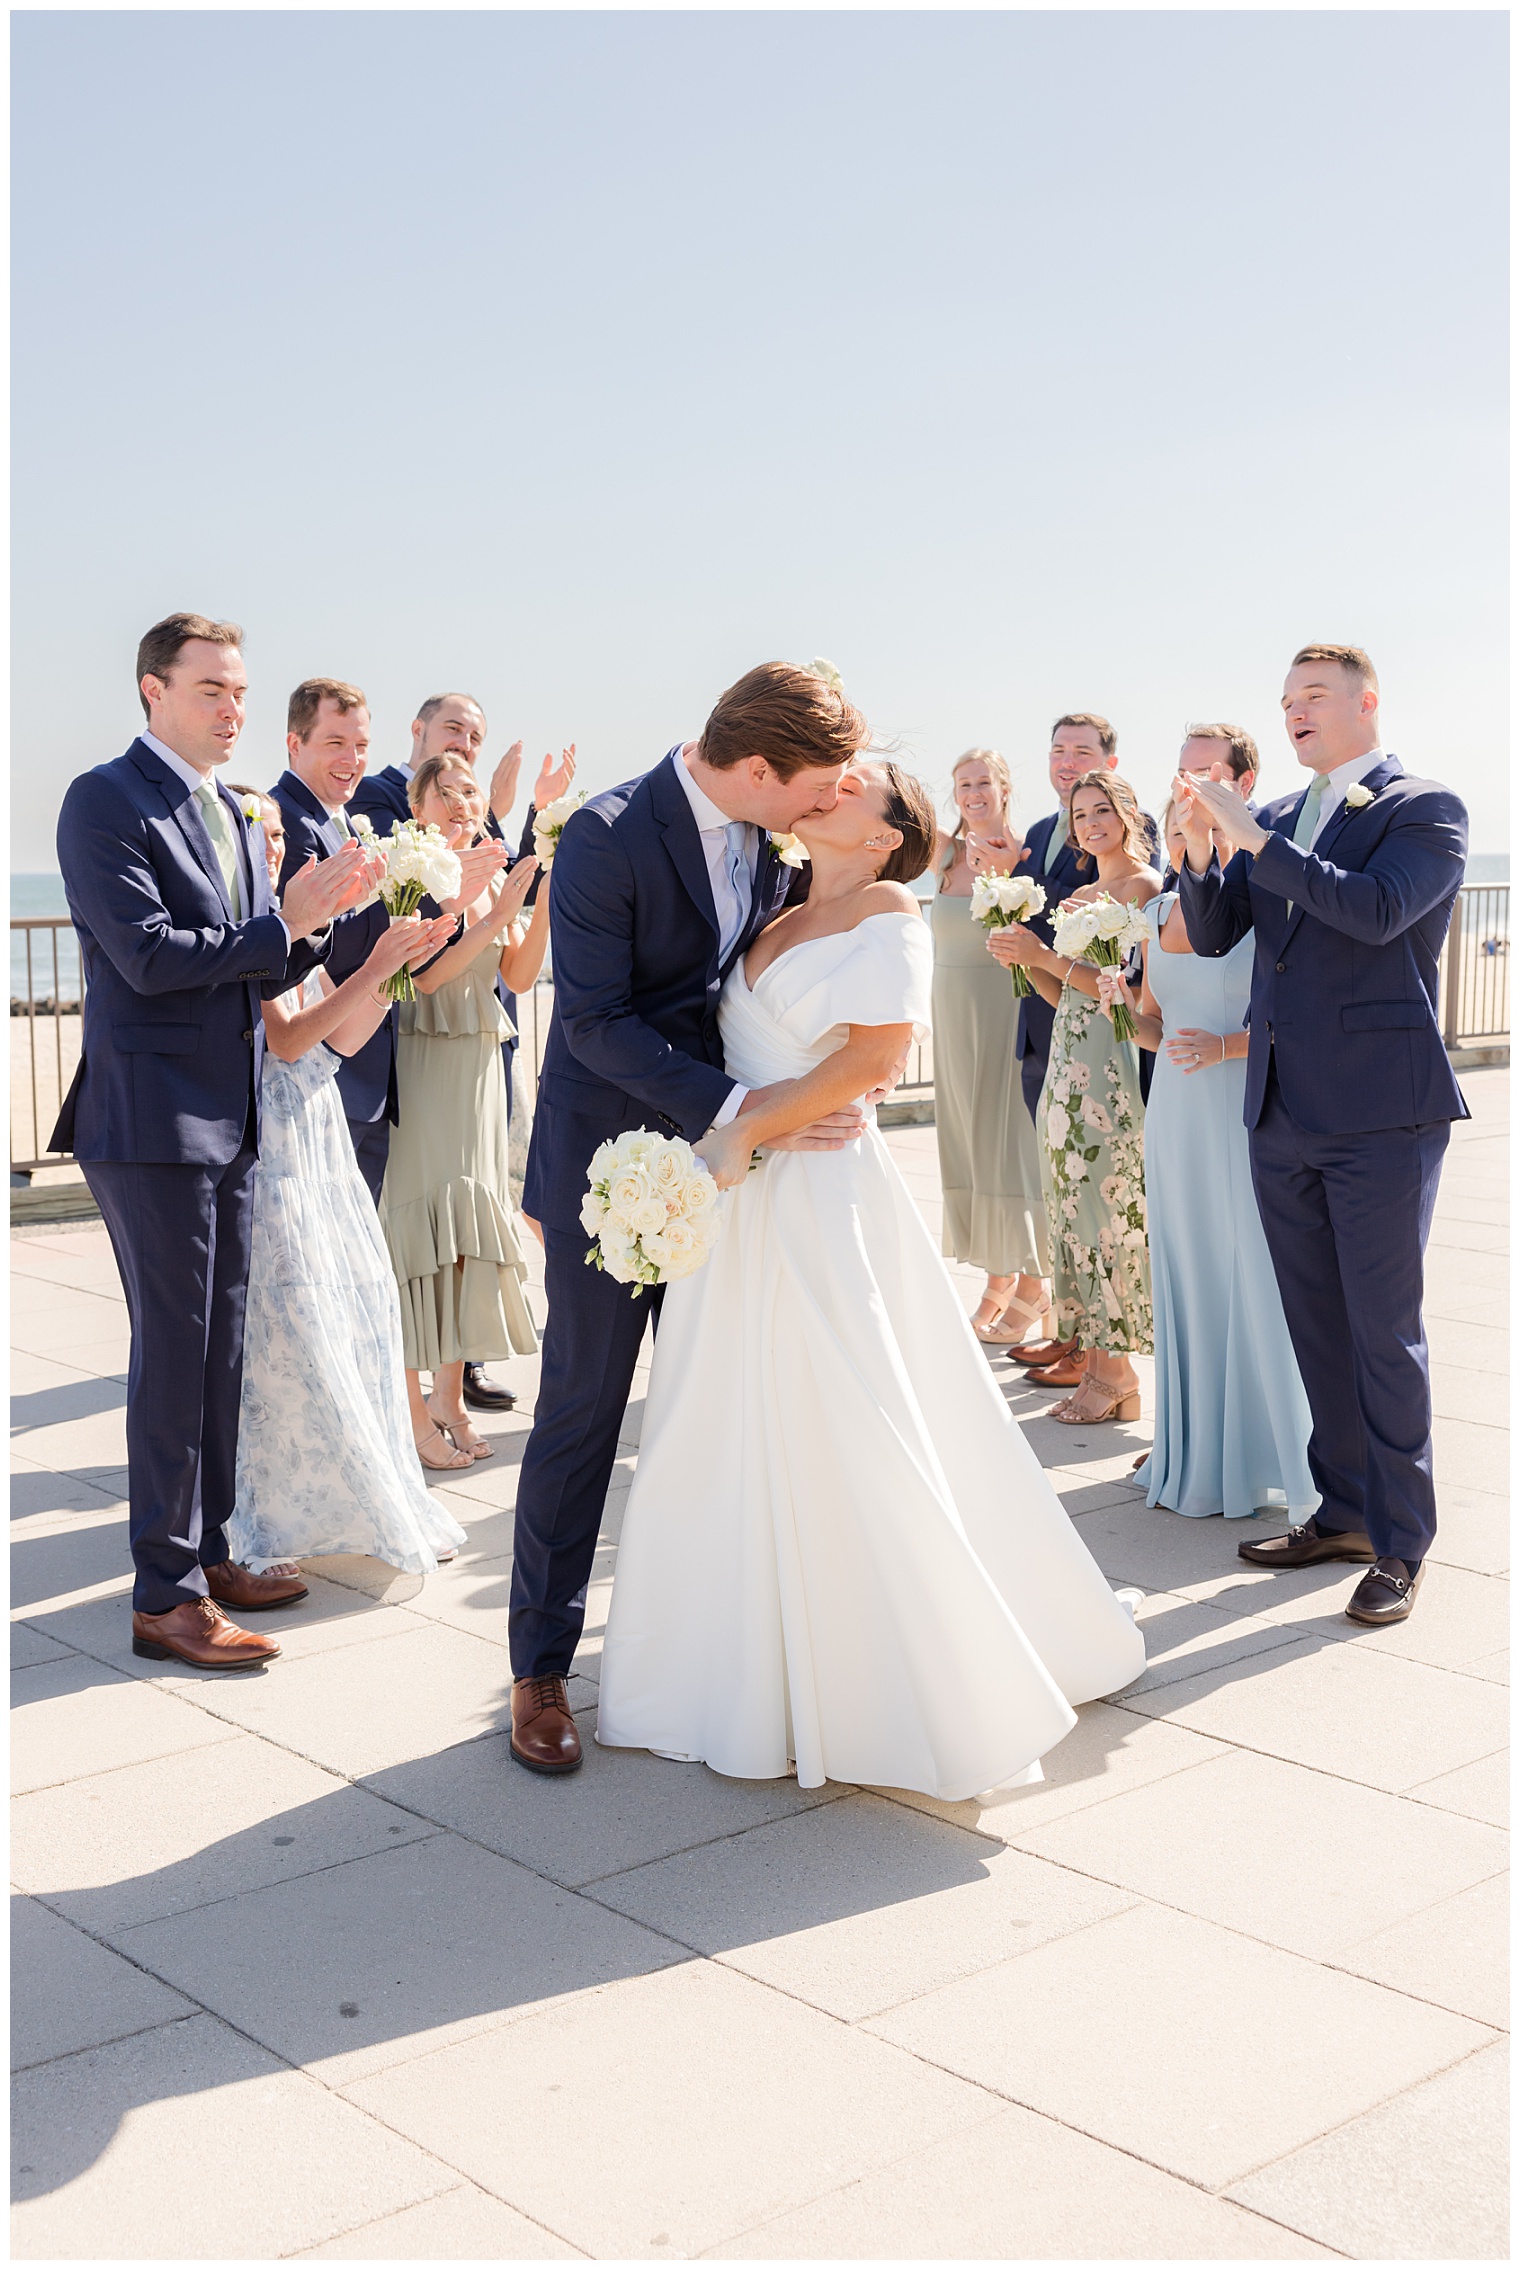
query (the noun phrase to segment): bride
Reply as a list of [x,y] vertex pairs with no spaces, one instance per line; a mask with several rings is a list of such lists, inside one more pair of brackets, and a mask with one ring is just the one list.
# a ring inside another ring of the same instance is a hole
[[727,1071],[739,1082],[787,1087],[696,1147],[728,1195],[725,1228],[706,1267],[666,1288],[604,1646],[597,1741],[708,1764],[731,1777],[863,1782],[957,1799],[1040,1774],[1038,1760],[1075,1725],[1072,1705],[1117,1691],[1143,1670],[1144,1644],[1125,1605],[1107,1586],[1007,1409],[933,1242],[874,1124],[843,1150],[771,1152],[750,1172],[751,1147],[870,1093],[928,1027],[932,944],[908,883],[928,865],[936,826],[928,792],[894,764],[862,760],[843,776],[836,805],[797,824],[813,867],[809,897],[767,927],[729,974],[719,1012]]

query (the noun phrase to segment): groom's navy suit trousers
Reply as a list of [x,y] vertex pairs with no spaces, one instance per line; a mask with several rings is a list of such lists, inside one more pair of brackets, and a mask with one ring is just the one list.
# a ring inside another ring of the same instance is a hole
[[591,1155],[603,1141],[636,1127],[697,1141],[721,1111],[734,1085],[723,1070],[717,1010],[725,970],[786,899],[791,876],[763,837],[747,923],[721,962],[719,925],[695,817],[673,767],[683,761],[677,748],[653,771],[591,800],[567,824],[552,865],[550,915],[555,997],[526,1172],[523,1210],[545,1230],[547,1317],[538,1401],[518,1486],[509,1630],[515,1676],[567,1675],[580,1635],[599,1528],[644,1328],[659,1312],[659,1289],[641,1296],[585,1262],[591,1239],[579,1220]]
[[1423,1257],[1452,1120],[1469,1116],[1442,1043],[1437,1011],[1437,964],[1466,861],[1467,813],[1456,795],[1384,758],[1363,779],[1371,801],[1337,808],[1311,851],[1292,843],[1303,794],[1268,803],[1255,815],[1270,837],[1260,851],[1179,881],[1184,920],[1195,952],[1219,956],[1255,929],[1245,1112],[1256,1197],[1312,1415],[1309,1460],[1327,1531],[1365,1530],[1376,1553],[1419,1564],[1436,1533],[1429,1370],[1423,1319]]
[[261,831],[249,831],[236,799],[221,791],[237,849],[244,920],[238,921],[201,811],[188,785],[140,739],[124,756],[76,778],[65,796],[56,833],[60,865],[80,949],[84,985],[82,1058],[50,1145],[75,1154],[103,1214],[123,1282],[131,1327],[127,1412],[131,1547],[136,1571],[134,1607],[157,1615],[207,1591],[203,1570],[228,1558],[223,1526],[233,1511],[245,1303],[258,1138],[264,999],[300,979],[327,948],[289,944],[269,891]]

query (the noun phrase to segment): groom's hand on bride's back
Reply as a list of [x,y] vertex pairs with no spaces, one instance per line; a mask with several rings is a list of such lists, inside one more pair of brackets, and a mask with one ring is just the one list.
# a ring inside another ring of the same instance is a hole
[[[811,1151],[840,1149],[861,1136],[865,1128],[865,1113],[862,1104],[852,1104],[783,1135],[769,1138],[763,1147],[771,1151]],[[751,1089],[740,1109],[738,1124],[742,1124],[743,1116],[772,1094],[774,1089]]]

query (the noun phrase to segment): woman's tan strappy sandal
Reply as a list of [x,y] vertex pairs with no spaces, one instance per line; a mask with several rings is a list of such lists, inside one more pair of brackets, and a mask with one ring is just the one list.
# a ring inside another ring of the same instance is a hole
[[[1033,1332],[1033,1326],[1043,1323],[1053,1325],[1053,1311],[1049,1296],[1035,1306],[1011,1294],[995,1317],[986,1323],[973,1323],[973,1329],[979,1341],[988,1346],[1013,1346],[1021,1344],[1033,1337],[1037,1339],[1048,1335]],[[1014,1328],[1007,1327],[1005,1321],[1011,1311],[1025,1320]]]
[[[438,1472],[462,1470],[474,1463],[473,1455],[455,1445],[444,1428],[435,1425],[431,1433],[415,1444],[420,1463],[428,1470]],[[440,1439],[448,1445],[450,1455],[446,1457],[428,1456],[428,1446]]]
[[[1092,1425],[1111,1421],[1130,1422],[1140,1419],[1141,1411],[1139,1388],[1126,1391],[1104,1389],[1101,1384],[1089,1376],[1075,1394],[1050,1409],[1047,1415],[1066,1425]],[[1091,1399],[1083,1409],[1084,1398],[1097,1397],[1100,1407],[1094,1408]]]

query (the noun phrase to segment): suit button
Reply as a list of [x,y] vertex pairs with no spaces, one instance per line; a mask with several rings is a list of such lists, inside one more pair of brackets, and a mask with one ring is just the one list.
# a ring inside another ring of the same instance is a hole
[[254,1035],[251,1028],[245,1030],[241,1036],[245,1043],[250,1043],[253,1041]]
[[1285,964],[1282,962],[1278,962],[1275,966],[1277,974],[1285,973]]

